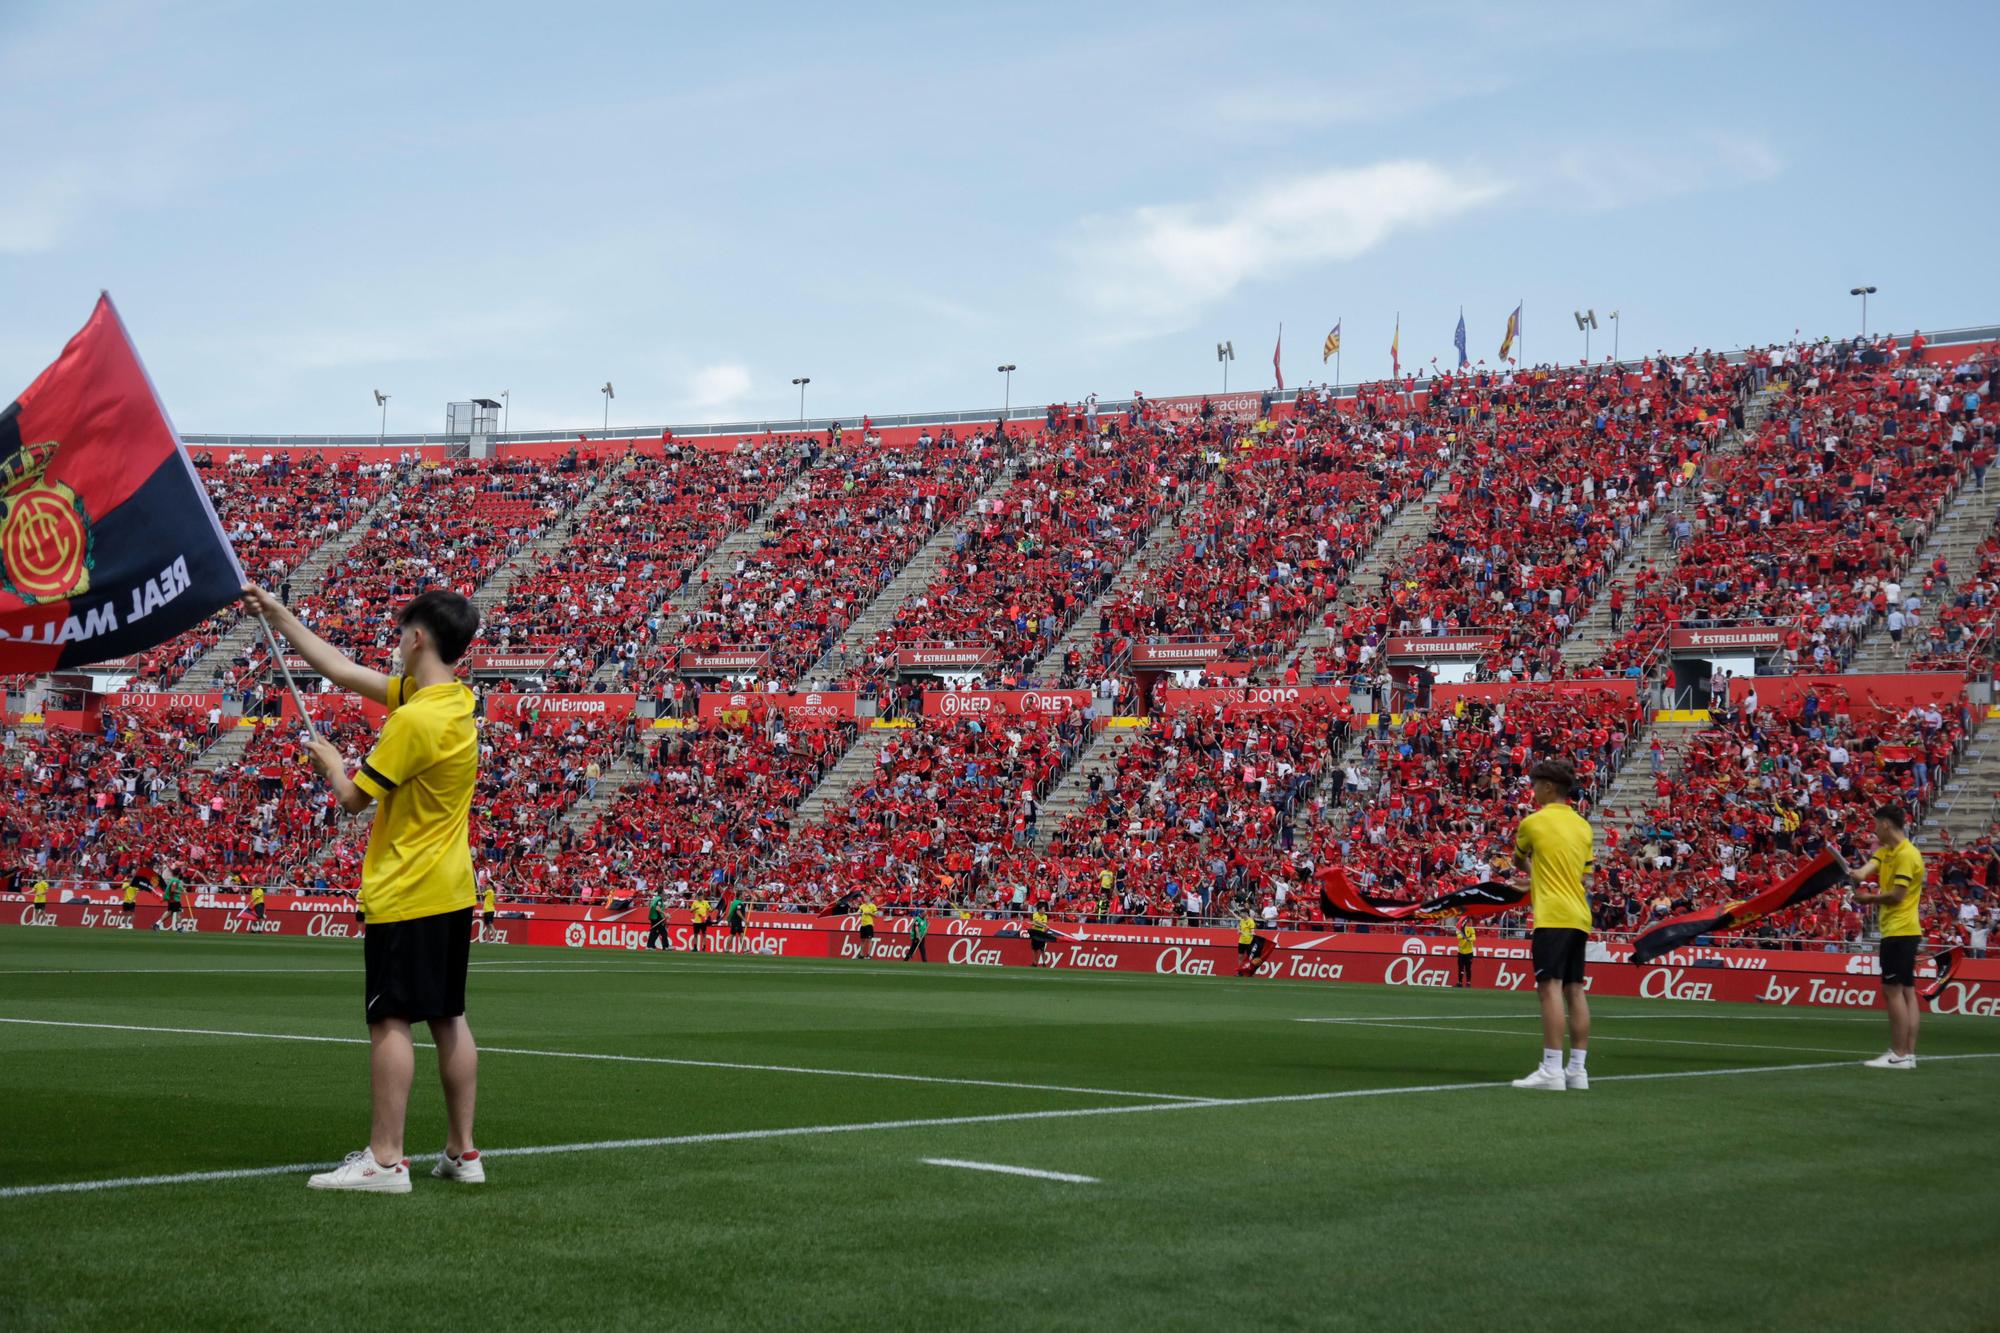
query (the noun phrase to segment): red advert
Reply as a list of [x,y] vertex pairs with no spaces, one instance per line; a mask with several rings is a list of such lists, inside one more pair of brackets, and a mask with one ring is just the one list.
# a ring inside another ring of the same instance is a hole
[[486,718],[490,721],[516,723],[523,715],[536,714],[542,724],[572,720],[595,721],[621,721],[634,710],[638,696],[631,694],[534,694],[488,693],[483,696]]
[[[1588,985],[1594,994],[1692,1001],[1873,1008],[1880,1003],[1873,955],[1714,949],[1684,950],[1653,966],[1633,966],[1626,946],[1592,943]],[[1454,945],[1448,937],[1278,932],[1276,949],[1258,977],[1448,989],[1455,975]],[[1047,948],[1040,965],[1056,969],[1201,977],[1236,977],[1239,965],[1232,931],[1165,927],[1070,925]],[[744,935],[732,937],[718,924],[702,942],[705,949],[784,958],[901,960],[910,946],[907,918],[890,918],[882,935],[863,943],[853,919],[758,912],[751,915]],[[474,926],[480,944],[641,950],[649,933],[645,911],[633,909],[592,918],[502,915],[492,927]],[[363,928],[350,908],[291,911],[269,908],[262,922],[239,910],[200,906],[183,914],[184,933],[358,939]],[[1033,949],[1012,923],[939,920],[927,943],[927,962],[948,966],[1034,966]],[[113,902],[70,901],[39,912],[20,894],[0,894],[0,924],[148,930],[164,916],[158,902],[144,903],[129,917]],[[1968,960],[1926,1008],[1935,1013],[2000,1017],[2000,960]],[[1529,992],[1534,988],[1525,941],[1483,946],[1473,966],[1475,986]],[[690,950],[697,941],[686,912],[669,913],[667,939],[673,949]]]
[[840,692],[735,692],[731,693],[705,692],[699,696],[698,715],[702,720],[724,725],[745,725],[760,722],[774,712],[781,712],[790,725],[803,727],[832,725],[856,718],[859,695],[855,691]]
[[1089,708],[1092,696],[1087,690],[1050,690],[1042,691],[925,691],[923,709],[924,717],[1018,716],[1060,719],[1071,712]]

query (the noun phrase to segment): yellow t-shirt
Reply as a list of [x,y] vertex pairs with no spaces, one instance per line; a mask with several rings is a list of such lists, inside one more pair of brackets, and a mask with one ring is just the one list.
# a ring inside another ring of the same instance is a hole
[[253,907],[264,903],[265,899],[265,890],[260,886],[253,886],[250,895],[250,902]]
[[704,899],[697,899],[693,902],[691,910],[693,923],[698,924],[705,923],[709,918],[712,909],[709,902]]
[[1046,932],[1049,925],[1049,918],[1047,912],[1038,908],[1032,914],[1030,920],[1031,929],[1040,932]]
[[1888,893],[1900,885],[1908,890],[1900,903],[1880,905],[1880,934],[1885,938],[1912,936],[1921,936],[1920,901],[1926,873],[1923,856],[1910,840],[1905,839],[1892,848],[1879,849],[1876,856],[1880,892]]
[[33,901],[36,906],[45,906],[50,884],[45,880],[39,880],[33,887]]
[[1594,867],[1593,832],[1588,822],[1566,803],[1552,802],[1523,819],[1518,827],[1515,848],[1530,855],[1533,924],[1534,928],[1591,930],[1592,920],[1582,878]]
[[859,910],[862,926],[875,926],[877,916],[879,912],[879,906],[871,901],[864,901],[860,906]]
[[386,699],[390,711],[374,748],[355,774],[354,783],[376,801],[377,807],[362,868],[360,904],[371,924],[432,916],[474,906],[475,883],[470,852],[469,815],[476,779],[478,750],[472,691],[456,680],[408,692],[407,677],[390,680]]
[[489,913],[495,912],[496,896],[494,890],[488,886],[484,893],[482,901],[482,911]]
[[1252,943],[1256,926],[1255,919],[1247,916],[1239,919],[1239,945],[1247,945]]
[[1460,927],[1457,932],[1457,950],[1460,955],[1472,955],[1475,951],[1475,930],[1469,923]]
[[129,905],[135,903],[138,891],[137,884],[129,880],[123,886],[123,902]]

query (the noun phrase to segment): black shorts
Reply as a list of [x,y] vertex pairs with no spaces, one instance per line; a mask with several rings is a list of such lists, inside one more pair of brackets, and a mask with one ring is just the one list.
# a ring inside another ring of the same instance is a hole
[[875,934],[875,927],[871,924],[864,924],[859,927],[859,936],[863,939],[872,939]]
[[1536,982],[1555,981],[1565,984],[1582,984],[1585,979],[1585,963],[1588,931],[1568,928],[1535,928],[1532,933],[1532,960]]
[[1029,941],[1034,952],[1039,953],[1045,949],[1050,936],[1045,932],[1031,931],[1029,935]]
[[491,911],[486,911],[481,914],[482,923],[489,928],[493,925],[496,913]]
[[1917,956],[1922,936],[1909,935],[1882,938],[1879,946],[1880,978],[1882,985],[1912,987],[1916,985]]
[[134,914],[136,911],[136,903],[132,902],[127,902],[122,905],[122,911],[126,914]]
[[745,930],[745,926],[742,921],[732,919],[729,923],[729,933],[733,936],[741,936]]
[[266,920],[266,903],[260,902],[254,905],[254,915],[256,920],[261,921]]
[[393,1018],[415,1022],[462,1016],[465,1011],[465,989],[470,949],[472,907],[401,921],[372,923],[365,936],[366,1018],[370,1023]]

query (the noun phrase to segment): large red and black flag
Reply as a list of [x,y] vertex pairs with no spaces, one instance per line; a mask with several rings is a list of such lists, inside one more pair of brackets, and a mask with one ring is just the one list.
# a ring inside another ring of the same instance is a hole
[[101,296],[88,322],[47,369],[0,416],[0,673],[37,673],[100,662],[153,648],[198,623],[237,597],[244,578],[211,505],[108,296]]
[[1632,962],[1645,965],[1705,935],[1740,928],[1790,907],[1801,904],[1847,881],[1848,867],[1832,850],[1827,848],[1780,883],[1745,900],[1671,917],[1647,930],[1634,940]]
[[1327,866],[1316,874],[1323,910],[1329,918],[1365,922],[1394,922],[1461,915],[1482,916],[1498,914],[1519,906],[1528,897],[1528,891],[1490,880],[1411,902],[1366,897],[1353,887],[1341,866]]

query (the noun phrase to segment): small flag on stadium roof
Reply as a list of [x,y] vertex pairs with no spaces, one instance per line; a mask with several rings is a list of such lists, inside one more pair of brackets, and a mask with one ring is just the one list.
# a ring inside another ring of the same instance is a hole
[[1400,377],[1399,345],[1400,341],[1400,317],[1398,313],[1392,339],[1391,350],[1392,364],[1392,377]]
[[1467,352],[1467,333],[1462,308],[1455,332],[1454,343],[1458,353],[1458,366],[1462,369],[1470,363]]
[[1340,350],[1341,330],[1341,323],[1337,322],[1327,336],[1323,348],[1323,363],[1331,358]]
[[1508,318],[1502,343],[1499,350],[1499,355],[1502,360],[1511,360],[1510,354],[1513,345],[1520,335],[1521,319],[1521,305],[1518,305]]
[[1277,341],[1274,351],[1273,364],[1276,377],[1276,386],[1281,392],[1284,388],[1281,359],[1282,355],[1282,323],[1278,330]]
[[53,363],[0,416],[0,672],[40,673],[142,652],[169,640],[236,599],[244,582],[238,561],[108,295],[101,295],[89,320]]

